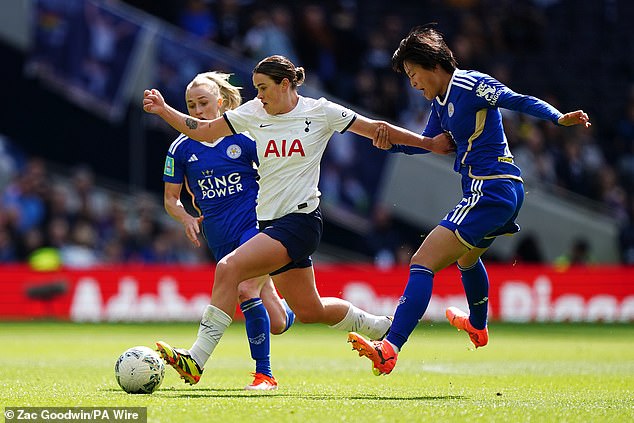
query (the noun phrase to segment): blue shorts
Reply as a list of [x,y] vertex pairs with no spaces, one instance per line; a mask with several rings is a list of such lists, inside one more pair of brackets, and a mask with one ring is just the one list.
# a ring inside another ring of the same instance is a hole
[[461,242],[471,249],[475,247],[482,248],[488,248],[496,237],[500,235],[510,235],[518,232],[521,228],[515,222],[524,199],[524,187],[521,181],[510,179],[473,179],[463,174],[462,179],[463,197],[459,204],[443,218],[439,225],[447,228],[454,232]]
[[[231,242],[217,246],[213,246],[208,245],[213,254],[214,257],[217,263],[225,256],[232,252],[247,241],[254,236],[259,233],[258,229],[254,226],[255,227],[250,228],[243,232],[239,240]],[[203,231],[206,229],[203,223]]]
[[270,273],[273,276],[294,268],[304,268],[312,266],[312,260],[310,255],[315,252],[320,242],[323,231],[323,221],[319,207],[311,213],[291,213],[280,218],[267,221],[259,221],[259,227],[261,232],[282,243],[287,250],[287,252],[292,261],[288,264]]

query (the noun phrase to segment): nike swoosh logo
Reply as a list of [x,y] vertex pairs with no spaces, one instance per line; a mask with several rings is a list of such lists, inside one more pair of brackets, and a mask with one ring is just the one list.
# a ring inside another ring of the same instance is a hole
[[260,124],[259,127],[262,128],[267,127],[273,125],[271,124]]

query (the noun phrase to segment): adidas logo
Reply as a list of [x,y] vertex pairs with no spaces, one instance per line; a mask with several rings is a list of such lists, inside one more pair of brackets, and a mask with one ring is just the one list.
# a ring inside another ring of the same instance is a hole
[[192,154],[188,160],[188,162],[191,162],[198,161],[198,159],[196,155],[194,154]]

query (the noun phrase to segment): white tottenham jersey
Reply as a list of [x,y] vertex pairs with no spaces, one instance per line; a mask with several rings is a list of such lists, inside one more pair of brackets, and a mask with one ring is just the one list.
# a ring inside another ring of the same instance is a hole
[[235,109],[225,112],[224,116],[231,129],[235,133],[249,132],[256,141],[259,164],[258,172],[260,176],[258,198],[256,211],[259,220],[269,220],[276,219],[293,212],[310,213],[319,205],[320,193],[318,189],[321,159],[330,138],[335,131],[343,133],[354,121],[356,114],[350,110],[323,98],[315,99],[299,96],[298,104],[291,112],[279,115],[269,115],[263,108],[260,100],[254,98]]

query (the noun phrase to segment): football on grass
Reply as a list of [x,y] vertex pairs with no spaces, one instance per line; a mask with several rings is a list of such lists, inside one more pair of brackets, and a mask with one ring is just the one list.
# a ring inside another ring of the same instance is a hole
[[127,350],[120,355],[115,364],[115,375],[118,385],[126,392],[132,394],[150,394],[159,388],[164,377],[165,365],[162,359],[156,351],[144,346],[137,346]]

